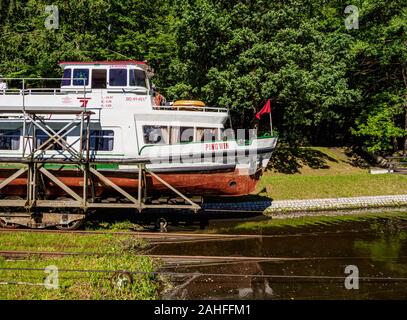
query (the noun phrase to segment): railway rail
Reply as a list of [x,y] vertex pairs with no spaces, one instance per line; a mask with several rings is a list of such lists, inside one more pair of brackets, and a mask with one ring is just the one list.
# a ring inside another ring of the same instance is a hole
[[164,245],[165,241],[170,241],[171,243],[181,241],[219,241],[223,240],[228,241],[237,240],[274,238],[287,237],[312,236],[332,234],[337,234],[355,232],[360,232],[360,230],[348,230],[326,231],[320,231],[301,233],[279,234],[231,234],[211,233],[179,232],[159,232],[137,231],[108,231],[86,230],[62,230],[44,229],[0,228],[0,233],[13,233],[17,232],[26,233],[62,234],[83,235],[101,235],[106,234],[114,236],[132,236],[147,240],[157,240]]
[[[60,272],[92,273],[125,273],[133,275],[162,275],[183,277],[190,276],[200,277],[204,276],[217,277],[247,277],[264,278],[287,279],[289,282],[293,279],[323,280],[330,281],[335,280],[342,281],[347,277],[343,276],[335,276],[313,275],[292,275],[270,274],[255,274],[223,273],[178,272],[168,271],[155,271],[149,272],[126,270],[106,270],[84,269],[59,269]],[[403,277],[367,277],[359,277],[359,280],[366,281],[383,281],[387,282],[396,281],[407,281],[407,278]],[[9,271],[23,271],[42,272],[45,270],[41,268],[0,268],[0,270]],[[0,284],[15,284],[12,282],[0,282]]]
[[[140,257],[147,257],[155,259],[159,259],[165,261],[196,261],[200,262],[217,261],[246,262],[268,262],[291,261],[329,260],[359,259],[371,259],[367,256],[353,257],[332,257],[328,256],[320,257],[322,256],[310,257],[281,257],[277,256],[273,257],[265,256],[228,256],[206,255],[177,255],[155,254],[139,254]],[[9,250],[0,250],[0,256],[13,257],[49,256],[50,257],[60,257],[78,255],[114,255],[119,253],[89,252],[76,252],[54,251],[31,251]],[[392,257],[387,257],[387,259],[395,259]]]

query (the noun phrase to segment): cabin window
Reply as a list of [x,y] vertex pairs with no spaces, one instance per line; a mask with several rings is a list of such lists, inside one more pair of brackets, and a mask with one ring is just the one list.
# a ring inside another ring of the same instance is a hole
[[191,127],[181,127],[181,131],[180,140],[181,143],[192,142],[193,142],[194,134],[194,129]]
[[194,133],[194,129],[191,127],[171,127],[170,132],[170,142],[171,144],[184,143],[193,142]]
[[109,75],[109,85],[112,86],[118,86],[123,87],[127,86],[127,69],[111,69]]
[[8,129],[3,129],[1,130],[0,131],[0,150],[18,150],[20,146],[20,140],[21,132],[20,130]]
[[196,141],[199,142],[214,141],[219,140],[219,129],[215,128],[197,128],[196,131]]
[[92,72],[92,88],[97,89],[104,89],[106,88],[107,76],[107,70],[105,69],[93,69]]
[[72,69],[69,68],[64,70],[63,79],[61,82],[61,86],[70,86],[71,84],[72,73]]
[[[89,69],[74,69],[73,74],[73,85],[76,86],[83,86],[85,81],[85,83],[86,87],[87,86],[89,82]],[[87,79],[84,81],[80,79],[82,79]]]
[[[91,130],[90,133],[90,140],[89,144],[90,146],[90,150],[95,151],[112,151],[114,147],[114,131],[112,130]],[[86,149],[86,144],[84,147],[85,151]]]
[[[35,134],[36,136],[36,144],[37,148],[39,147],[48,140],[50,139],[50,136],[43,131],[41,130],[36,130]],[[62,146],[58,143],[55,142],[55,140],[52,140],[40,148],[42,150],[46,149],[49,150],[63,150]],[[61,139],[58,139],[58,137],[54,137],[57,139],[62,143],[63,143]],[[64,135],[64,132],[58,134],[60,136]],[[66,141],[67,137],[65,136],[62,139]]]
[[169,138],[169,131],[167,126],[143,126],[144,143],[149,144],[168,144]]
[[144,71],[131,69],[129,75],[129,85],[131,86],[142,87],[146,87],[147,89],[146,77]]

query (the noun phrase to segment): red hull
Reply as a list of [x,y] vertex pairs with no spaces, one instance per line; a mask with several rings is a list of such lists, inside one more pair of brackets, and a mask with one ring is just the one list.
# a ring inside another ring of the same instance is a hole
[[[158,173],[159,177],[181,192],[186,195],[211,196],[228,195],[226,196],[239,196],[246,195],[254,191],[258,180],[258,175],[240,175],[235,171],[217,172],[204,173],[198,172],[184,173]],[[138,187],[138,174],[127,172],[101,171],[102,174],[114,183],[130,193],[136,194]],[[83,181],[82,172],[74,170],[49,170],[62,182],[80,194],[82,191]],[[22,175],[0,190],[0,195],[7,196],[24,196],[26,193],[26,187],[27,183],[26,176]],[[161,195],[173,195],[174,193],[159,181],[151,176],[147,176],[147,186],[148,192]],[[101,197],[114,197],[118,194],[113,189],[105,185],[100,180],[95,180],[96,189],[95,187],[96,196]],[[66,196],[63,190],[46,178],[44,182],[46,194],[51,197],[62,196]],[[9,177],[16,169],[0,169],[0,182]]]

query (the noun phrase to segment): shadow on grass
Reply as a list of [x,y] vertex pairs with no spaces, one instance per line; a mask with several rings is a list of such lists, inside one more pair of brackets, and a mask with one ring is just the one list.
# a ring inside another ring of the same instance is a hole
[[301,168],[304,166],[307,166],[313,169],[328,169],[329,167],[326,161],[338,162],[337,160],[320,151],[314,149],[308,148],[291,147],[287,146],[283,146],[276,149],[273,154],[267,169],[276,171],[280,173],[289,174],[299,173]]

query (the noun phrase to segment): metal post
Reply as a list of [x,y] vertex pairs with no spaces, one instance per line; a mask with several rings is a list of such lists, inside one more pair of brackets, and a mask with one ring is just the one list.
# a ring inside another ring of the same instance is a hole
[[89,163],[90,159],[90,116],[91,115],[87,114],[86,123],[86,162]]
[[83,182],[83,206],[86,206],[88,202],[88,163],[86,163],[82,165],[83,173],[84,173],[83,176],[84,181]]
[[22,84],[22,95],[23,109],[24,115],[25,113],[25,80],[23,77]]
[[139,203],[139,213],[141,213],[142,209],[142,181],[143,171],[143,166],[144,165],[140,164],[138,166],[139,169],[138,174],[138,199],[137,199]]
[[81,115],[80,132],[79,150],[79,156],[80,160],[83,160],[84,155],[83,144],[83,139],[84,121],[84,114],[82,111]]
[[273,135],[273,131],[272,120],[271,112],[270,111],[269,116],[270,123],[271,137]]
[[28,142],[26,128],[26,118],[27,120],[25,109],[25,98],[24,94],[25,88],[25,79],[23,79],[22,82],[22,100],[23,118],[24,118],[23,121],[23,157],[25,157],[26,147],[26,138]]
[[34,206],[37,199],[37,164],[35,163],[33,163],[33,170],[32,187],[31,189],[32,193],[30,207]]

